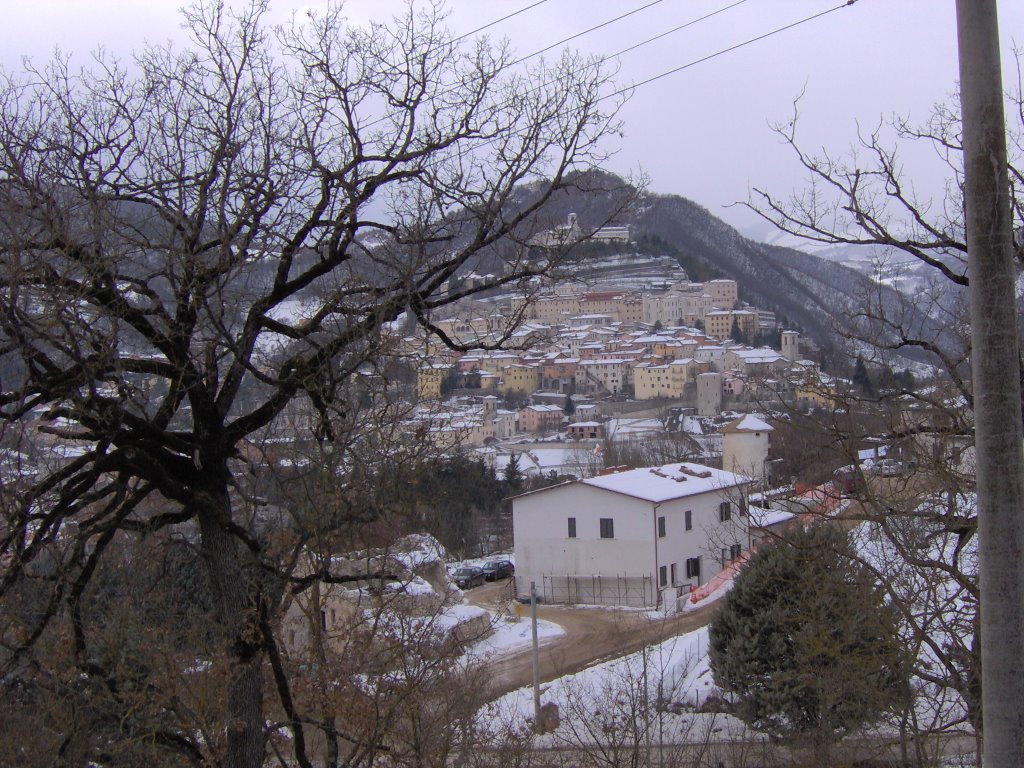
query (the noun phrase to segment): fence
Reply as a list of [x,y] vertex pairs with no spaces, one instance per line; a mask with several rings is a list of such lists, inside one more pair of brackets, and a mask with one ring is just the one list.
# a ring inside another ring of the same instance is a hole
[[651,607],[657,604],[657,592],[651,576],[556,575],[543,575],[543,600],[550,603],[565,604],[607,605],[637,607]]

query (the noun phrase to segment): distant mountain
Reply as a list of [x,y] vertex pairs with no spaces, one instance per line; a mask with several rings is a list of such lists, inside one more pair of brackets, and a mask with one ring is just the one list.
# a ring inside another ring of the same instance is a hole
[[[766,220],[746,228],[741,232],[751,240],[765,244],[790,248],[814,255],[822,259],[854,269],[874,281],[888,285],[908,296],[926,289],[929,282],[935,275],[934,269],[919,260],[888,246],[837,245],[821,243],[805,239],[779,229]],[[952,268],[959,270],[963,268],[961,264],[949,263]]]

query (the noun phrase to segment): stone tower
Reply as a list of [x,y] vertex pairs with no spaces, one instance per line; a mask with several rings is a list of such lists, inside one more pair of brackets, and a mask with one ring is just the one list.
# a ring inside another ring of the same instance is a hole
[[795,331],[783,331],[781,334],[781,354],[793,364],[799,359],[799,334]]

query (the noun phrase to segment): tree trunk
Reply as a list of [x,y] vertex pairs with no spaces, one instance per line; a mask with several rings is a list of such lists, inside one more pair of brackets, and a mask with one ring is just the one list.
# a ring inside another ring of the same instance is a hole
[[263,713],[262,649],[257,623],[255,589],[251,571],[244,566],[245,556],[237,540],[227,529],[231,519],[231,500],[226,488],[207,497],[198,515],[202,539],[201,548],[210,583],[215,621],[222,630],[230,665],[226,717],[226,747],[225,764],[227,768],[260,768],[264,763],[266,738]]
[[956,0],[957,11],[963,131],[966,214],[972,333],[972,368],[976,448],[979,536],[982,681],[982,715],[984,726],[984,766],[998,768],[1020,766],[1024,757],[1024,615],[1021,602],[1024,591],[1024,470],[1015,289],[1000,54],[995,0]]

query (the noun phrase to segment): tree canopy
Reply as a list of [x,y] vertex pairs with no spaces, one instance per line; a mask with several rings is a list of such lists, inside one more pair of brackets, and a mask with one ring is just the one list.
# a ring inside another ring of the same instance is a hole
[[735,713],[754,728],[811,745],[820,760],[825,760],[833,742],[862,726],[876,721],[883,713],[904,702],[907,693],[906,668],[899,643],[897,613],[886,604],[881,588],[867,569],[856,560],[847,536],[827,523],[805,529],[793,529],[784,539],[767,543],[754,553],[714,616],[709,629],[709,658],[717,686],[735,696]]
[[[238,8],[203,0],[183,12],[191,41],[185,48],[149,46],[125,65],[102,53],[80,70],[63,57],[0,77],[0,408],[3,444],[26,470],[7,475],[0,536],[0,601],[15,601],[26,578],[42,589],[38,608],[4,627],[3,673],[13,671],[47,637],[69,643],[69,658],[95,681],[113,673],[95,654],[83,597],[95,572],[126,535],[151,537],[172,531],[194,546],[207,573],[212,631],[220,643],[224,724],[201,738],[187,717],[163,713],[150,743],[193,761],[262,766],[269,736],[263,690],[264,660],[277,657],[273,623],[281,596],[316,575],[293,576],[298,552],[315,544],[336,515],[318,516],[308,500],[283,504],[285,523],[269,516],[264,491],[268,474],[285,459],[271,438],[296,437],[327,452],[334,506],[350,519],[370,523],[381,511],[368,478],[383,476],[429,445],[399,427],[406,407],[389,387],[384,368],[389,355],[415,353],[401,338],[406,330],[456,348],[499,347],[520,320],[516,314],[485,338],[453,340],[436,322],[439,311],[481,291],[517,284],[529,296],[533,278],[557,268],[560,252],[527,257],[526,241],[551,224],[541,216],[549,199],[603,159],[603,139],[616,129],[617,100],[605,64],[569,53],[552,63],[518,65],[508,48],[449,34],[436,5],[366,29],[348,26],[337,6],[277,30],[267,28],[264,1]],[[292,730],[297,762],[308,764],[287,677],[274,675],[274,691]],[[494,277],[450,290],[450,278],[472,269]],[[111,713],[127,734],[138,709]],[[290,538],[268,537],[268,528],[287,529]],[[46,557],[61,567],[37,568]]]

